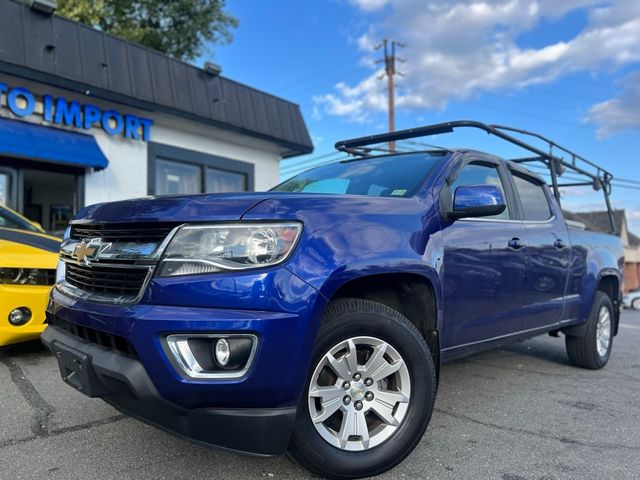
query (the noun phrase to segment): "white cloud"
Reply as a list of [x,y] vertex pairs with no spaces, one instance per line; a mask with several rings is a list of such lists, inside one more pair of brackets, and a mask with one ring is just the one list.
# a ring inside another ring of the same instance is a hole
[[[640,61],[640,0],[615,0],[608,2],[593,0],[487,0],[483,1],[449,0],[351,0],[365,13],[388,6],[390,11],[383,19],[372,24],[357,42],[366,60],[379,56],[370,49],[382,38],[393,38],[409,45],[399,54],[407,58],[407,63],[399,66],[408,76],[399,78],[397,104],[399,108],[442,109],[452,100],[470,98],[479,93],[490,91],[512,91],[530,85],[550,82],[572,72],[614,68]],[[369,121],[371,113],[386,111],[386,82],[378,79],[380,72],[372,70],[371,74],[355,85],[339,82],[332,92],[314,97],[314,101],[326,114],[341,116],[356,122]],[[546,19],[557,19],[578,8],[588,9],[588,24],[572,38],[536,48],[522,48],[518,43],[519,36],[529,31]]]
[[362,10],[367,11],[373,11],[378,10],[382,8],[391,3],[391,0],[351,0],[351,4],[352,3]]
[[636,73],[628,76],[625,80],[622,92],[615,98],[594,105],[590,110],[587,117],[587,121],[597,125],[597,134],[599,138],[605,138],[625,130],[640,129],[640,73]]

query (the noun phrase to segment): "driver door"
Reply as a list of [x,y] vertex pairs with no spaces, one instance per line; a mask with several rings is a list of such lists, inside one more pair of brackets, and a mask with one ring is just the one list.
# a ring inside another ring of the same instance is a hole
[[526,229],[521,221],[515,219],[513,190],[505,167],[500,163],[484,159],[470,161],[460,169],[456,179],[450,186],[452,196],[459,186],[491,184],[501,189],[507,202],[507,209],[498,216],[463,219],[445,223],[442,231],[444,247],[443,278],[443,306],[444,312],[443,344],[444,350],[462,349],[487,340],[516,333],[521,329],[521,319],[526,273]]

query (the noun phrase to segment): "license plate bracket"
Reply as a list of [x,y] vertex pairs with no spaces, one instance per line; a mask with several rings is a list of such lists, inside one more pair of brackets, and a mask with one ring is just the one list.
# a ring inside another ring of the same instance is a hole
[[62,379],[66,383],[82,393],[90,397],[100,397],[109,393],[93,369],[89,356],[73,348],[58,342],[55,342],[52,349],[56,357]]

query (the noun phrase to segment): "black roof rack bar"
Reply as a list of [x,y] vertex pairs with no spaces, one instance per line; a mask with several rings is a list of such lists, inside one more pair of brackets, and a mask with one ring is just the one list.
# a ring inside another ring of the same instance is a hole
[[561,145],[560,145],[544,136],[537,133],[502,125],[492,125],[493,128],[510,131],[535,137],[541,140],[549,145],[570,155],[572,160],[572,161],[566,165],[576,166],[576,160],[579,160],[589,165],[597,170],[598,174],[601,172],[610,175],[612,178],[612,174],[598,165]]
[[533,156],[535,157],[531,157],[513,158],[508,160],[515,163],[524,163],[531,162],[546,161],[546,157],[537,156]]
[[557,185],[560,187],[566,187],[585,186],[591,186],[594,184],[591,182],[577,182],[573,183],[567,183]]
[[[611,173],[594,163],[542,135],[525,130],[501,125],[491,125],[476,121],[460,120],[380,134],[340,141],[335,144],[336,150],[348,152],[353,149],[375,144],[454,132],[454,129],[463,127],[477,128],[522,148],[536,155],[538,157],[527,157],[524,161],[540,161],[549,169],[552,183],[553,193],[560,205],[560,196],[558,180],[558,176],[562,174],[564,169],[568,169],[592,179],[590,183],[596,189],[603,189],[612,230],[615,234],[615,225],[611,208],[609,196],[611,192],[611,181],[614,177]],[[547,144],[549,151],[547,152],[520,139],[510,134],[511,132],[536,138]],[[554,154],[554,148],[570,156],[570,162]],[[578,161],[595,169],[595,173],[587,171],[582,165],[578,165]]]

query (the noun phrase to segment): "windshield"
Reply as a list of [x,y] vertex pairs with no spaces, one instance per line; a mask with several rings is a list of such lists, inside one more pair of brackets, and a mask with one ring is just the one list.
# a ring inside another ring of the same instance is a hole
[[315,168],[302,173],[273,188],[271,191],[363,195],[381,197],[408,197],[414,195],[420,188],[433,168],[442,161],[448,152],[426,152],[347,160]]
[[25,230],[35,232],[40,232],[40,230],[23,218],[9,210],[0,205],[0,227],[7,228]]

